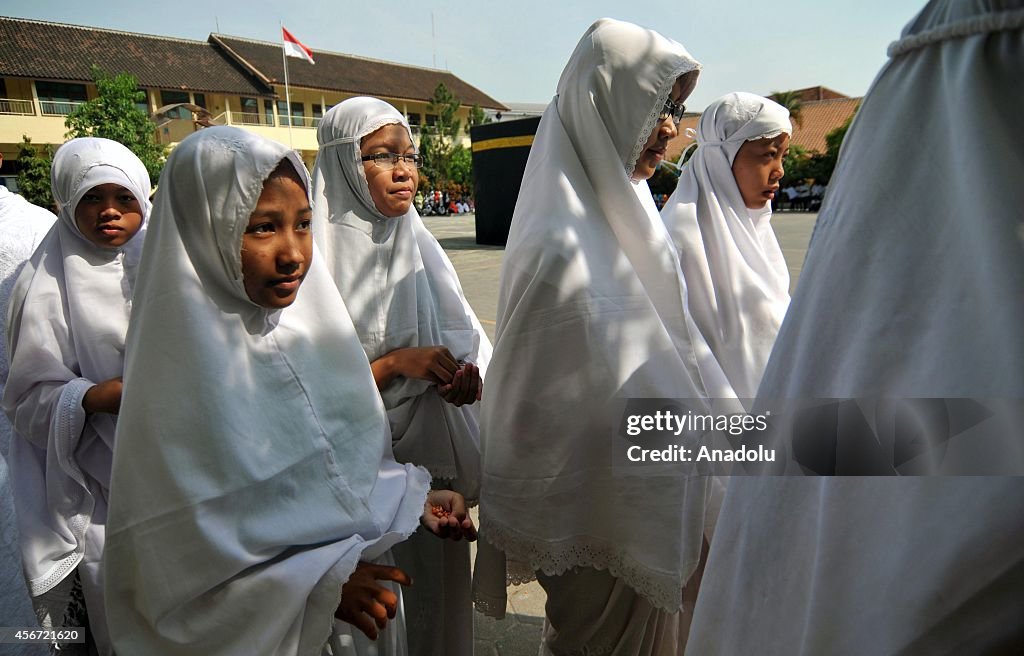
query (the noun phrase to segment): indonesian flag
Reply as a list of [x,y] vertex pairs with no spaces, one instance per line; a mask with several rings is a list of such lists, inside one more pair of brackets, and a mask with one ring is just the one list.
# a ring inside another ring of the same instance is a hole
[[286,29],[282,27],[284,52],[286,56],[304,59],[311,64],[315,64],[311,49],[303,44]]

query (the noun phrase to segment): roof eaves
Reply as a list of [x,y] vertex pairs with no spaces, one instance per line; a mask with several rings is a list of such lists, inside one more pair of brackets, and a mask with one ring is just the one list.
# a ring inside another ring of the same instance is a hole
[[228,45],[217,35],[211,33],[207,41],[216,48],[222,49],[227,55],[260,81],[270,90],[273,86],[273,81],[264,74],[252,64],[240,55]]

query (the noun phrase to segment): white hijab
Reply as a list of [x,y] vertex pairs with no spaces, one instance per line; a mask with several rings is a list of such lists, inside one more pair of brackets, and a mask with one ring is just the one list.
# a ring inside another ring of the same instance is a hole
[[[648,29],[604,18],[587,30],[561,75],[557,95],[544,114],[530,154],[513,219],[502,271],[496,341],[482,413],[483,472],[481,523],[487,542],[506,553],[511,581],[529,580],[537,569],[556,575],[578,565],[607,570],[662,609],[678,610],[682,587],[697,564],[702,540],[706,480],[674,471],[658,478],[612,471],[610,437],[620,421],[621,399],[644,397],[704,398],[708,382],[701,379],[698,360],[712,356],[687,316],[684,283],[677,256],[645,182],[631,183],[630,176],[677,78],[700,67],[681,45]],[[502,613],[502,586],[488,585],[478,560],[476,600],[481,609]],[[690,75],[687,95],[697,75]]]
[[663,208],[662,216],[677,248],[687,285],[689,310],[724,371],[737,398],[753,399],[789,302],[789,275],[782,252],[770,224],[771,208],[769,202],[760,210],[747,209],[730,167],[744,142],[793,133],[787,110],[779,104],[751,93],[730,93],[712,103],[701,116],[696,133],[697,150],[681,172],[679,184]]
[[[350,312],[364,350],[371,362],[398,348],[445,345],[456,359],[474,362],[485,371],[490,358],[491,346],[474,312],[465,299],[457,276],[447,256],[424,225],[414,206],[402,217],[388,218],[378,211],[371,197],[360,157],[360,140],[388,124],[398,124],[409,130],[406,120],[393,106],[377,98],[356,97],[344,101],[325,114],[318,131],[320,149],[314,169],[314,234],[327,265]],[[456,407],[442,400],[432,383],[402,377],[382,391],[390,422],[395,454],[399,460],[425,466],[435,478],[447,480],[472,503],[479,496],[479,449],[478,404]]]
[[110,630],[117,652],[128,654],[316,654],[328,638],[341,587],[360,560],[372,560],[416,529],[430,480],[425,471],[393,462],[385,413],[347,311],[317,252],[294,304],[271,312],[249,300],[243,285],[240,250],[243,232],[269,174],[285,159],[293,165],[309,190],[309,176],[295,152],[238,128],[216,126],[189,136],[174,150],[165,167],[137,287],[137,301],[131,322],[104,564]]
[[[1024,75],[1024,9],[1020,2],[930,2],[889,49],[890,58],[871,87],[846,138],[792,304],[767,367],[758,398],[974,398],[988,403],[1010,401],[1004,454],[1007,471],[1020,473],[1024,451],[1020,433],[1024,377],[1024,246],[1020,184],[1024,177],[1024,159],[1020,155],[1019,114],[1024,98],[1017,83]],[[1020,651],[1024,610],[1024,482],[1018,477],[743,479],[732,481],[705,576],[689,642],[695,652],[784,654],[1007,653]],[[745,617],[738,631],[733,618]]]
[[[124,350],[135,274],[150,208],[148,173],[139,159],[122,144],[102,138],[79,138],[65,143],[56,153],[52,167],[52,193],[59,207],[59,218],[23,270],[15,286],[8,311],[8,345],[11,365],[3,399],[4,408],[18,434],[10,446],[11,476],[19,519],[24,563],[31,593],[36,597],[52,588],[71,572],[86,552],[85,534],[94,523],[101,526],[105,519],[116,416],[104,413],[85,415],[81,398],[93,385],[122,375]],[[131,191],[142,207],[143,227],[121,248],[100,248],[88,240],[76,226],[75,210],[82,197],[96,185],[115,183]],[[102,546],[102,534],[92,537]]]

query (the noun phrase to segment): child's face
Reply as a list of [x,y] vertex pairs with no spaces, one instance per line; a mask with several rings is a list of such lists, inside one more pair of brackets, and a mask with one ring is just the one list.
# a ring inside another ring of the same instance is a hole
[[312,262],[313,252],[311,225],[312,211],[302,182],[290,163],[284,161],[267,180],[242,237],[241,258],[244,287],[249,298],[255,303],[265,308],[278,309],[292,305]]
[[788,152],[790,136],[785,133],[774,138],[767,138],[744,142],[732,163],[732,171],[745,205],[749,209],[761,209],[776,196],[779,190],[779,182],[784,174],[783,159]]
[[75,208],[74,214],[77,227],[90,242],[101,248],[119,248],[129,241],[139,230],[142,224],[142,207],[140,202],[131,191],[113,182],[92,187],[82,198]]
[[[372,161],[364,161],[363,164],[370,195],[378,211],[387,217],[399,217],[408,212],[418,184],[418,170],[411,164],[401,159],[389,170]],[[381,153],[414,154],[416,151],[406,129],[401,124],[390,124],[381,128],[362,139],[360,151],[362,156]]]

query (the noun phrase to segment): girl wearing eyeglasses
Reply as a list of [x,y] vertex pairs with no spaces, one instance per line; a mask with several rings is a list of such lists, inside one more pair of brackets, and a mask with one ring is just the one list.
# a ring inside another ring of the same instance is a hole
[[[416,193],[421,156],[416,152],[407,121],[397,109],[378,98],[356,97],[340,103],[325,115],[318,132],[320,149],[314,169],[314,238],[350,312],[389,415],[396,459],[426,467],[433,477],[435,486],[457,490],[472,504],[479,496],[479,441],[478,412],[491,346],[478,320],[465,298],[455,271],[437,241],[426,229],[412,202]],[[414,537],[393,550],[397,564],[411,575],[416,584],[404,592],[410,654],[471,654],[473,645],[468,545]]]

